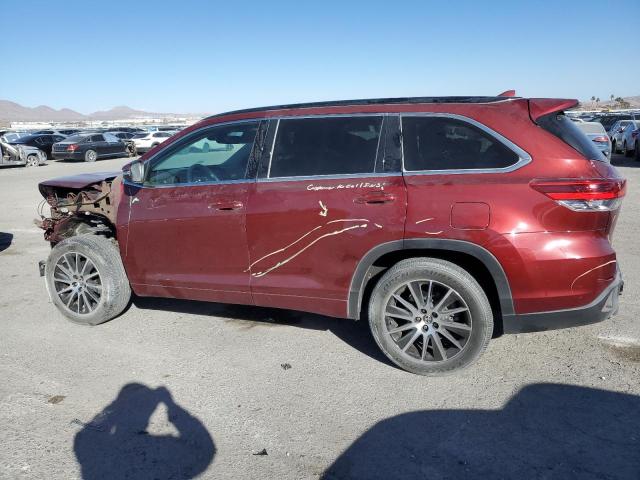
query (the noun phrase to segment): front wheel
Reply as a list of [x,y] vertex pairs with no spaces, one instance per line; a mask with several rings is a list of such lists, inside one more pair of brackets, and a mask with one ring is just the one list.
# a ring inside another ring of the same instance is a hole
[[40,163],[39,160],[38,156],[32,154],[27,157],[26,166],[29,167],[39,166]]
[[95,162],[97,159],[97,152],[94,150],[90,150],[92,149],[85,151],[85,157],[84,155],[85,161],[86,162]]
[[612,141],[612,152],[613,154],[617,154],[618,152],[616,144],[616,141]]
[[625,157],[631,157],[633,153],[632,151],[628,150],[626,140],[623,144],[623,152]]
[[468,272],[451,262],[432,258],[416,258],[399,262],[384,274],[374,289],[369,306],[369,322],[374,339],[385,355],[398,366],[412,373],[423,375],[434,375],[447,373],[467,367],[476,361],[486,348],[493,333],[493,315],[487,296],[477,282]]
[[73,322],[86,325],[98,325],[119,315],[128,305],[131,295],[130,286],[121,259],[118,247],[112,240],[97,235],[81,235],[69,238],[57,244],[50,253],[46,263],[45,274],[48,292],[52,301],[61,313]]
[[634,156],[636,161],[640,161],[640,145],[637,140],[636,142],[635,140],[634,147]]

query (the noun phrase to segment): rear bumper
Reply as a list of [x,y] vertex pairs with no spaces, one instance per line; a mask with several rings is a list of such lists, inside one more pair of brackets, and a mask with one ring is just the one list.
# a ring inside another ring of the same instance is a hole
[[84,160],[84,152],[77,152],[79,151],[69,152],[66,151],[62,152],[57,152],[53,151],[52,154],[53,158],[57,160]]
[[570,309],[535,313],[507,315],[503,316],[504,333],[523,333],[568,328],[601,322],[618,313],[619,296],[622,292],[624,284],[620,270],[618,269],[614,281],[593,301],[586,306]]

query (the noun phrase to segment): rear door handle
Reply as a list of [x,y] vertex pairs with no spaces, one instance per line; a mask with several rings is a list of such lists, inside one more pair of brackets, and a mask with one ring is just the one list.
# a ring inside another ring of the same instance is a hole
[[395,195],[385,192],[379,191],[369,192],[355,198],[353,203],[364,204],[370,204],[370,205],[391,203],[391,202],[395,201],[396,197]]
[[221,211],[228,211],[241,209],[243,207],[243,203],[238,201],[226,200],[222,200],[213,203],[208,206],[209,209],[213,209]]

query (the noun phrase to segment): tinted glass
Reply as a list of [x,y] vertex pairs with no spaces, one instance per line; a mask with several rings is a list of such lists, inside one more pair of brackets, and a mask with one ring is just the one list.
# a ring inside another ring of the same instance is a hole
[[404,155],[404,166],[406,171],[464,169],[483,169],[504,168],[516,164],[519,159],[518,155],[494,137],[468,122],[446,117],[403,117],[402,122],[402,132]]
[[104,139],[103,135],[95,135],[91,136],[91,141],[94,142],[103,142],[104,140]]
[[80,142],[86,139],[86,135],[73,135],[68,137],[67,137],[63,140],[66,142]]
[[235,125],[230,125],[210,128],[191,138],[180,142],[170,147],[165,155],[151,167],[145,183],[152,185],[227,181],[244,179],[249,158],[258,127],[258,122],[249,122]]
[[24,136],[19,136],[12,142],[15,143],[24,144],[32,142],[39,137],[36,135],[28,135]]
[[142,134],[137,134],[132,137],[134,139],[138,139],[145,138],[150,134],[144,133],[140,133]]
[[604,126],[598,122],[586,122],[577,124],[578,128],[585,133],[590,134],[596,134],[600,133],[604,135],[606,132]]
[[539,118],[537,121],[538,125],[562,140],[576,150],[586,158],[595,160],[606,161],[605,157],[591,140],[587,137],[585,133],[577,127],[575,123],[571,121],[562,113],[553,113]]
[[119,142],[119,139],[114,135],[110,133],[104,133],[104,137],[107,142],[111,142],[111,143],[115,142]]
[[275,141],[269,177],[278,177],[373,173],[383,117],[366,116],[364,117],[347,117],[280,120]]

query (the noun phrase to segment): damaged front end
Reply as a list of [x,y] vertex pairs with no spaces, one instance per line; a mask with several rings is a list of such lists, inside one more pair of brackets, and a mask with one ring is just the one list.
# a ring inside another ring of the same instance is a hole
[[[40,219],[35,221],[36,225],[44,231],[44,239],[55,244],[67,238],[78,235],[91,234],[97,234],[116,239],[116,219],[117,209],[123,192],[122,177],[117,174],[88,174],[45,181],[39,184],[39,189],[44,198],[39,209]],[[44,202],[50,206],[50,216],[43,215]]]

